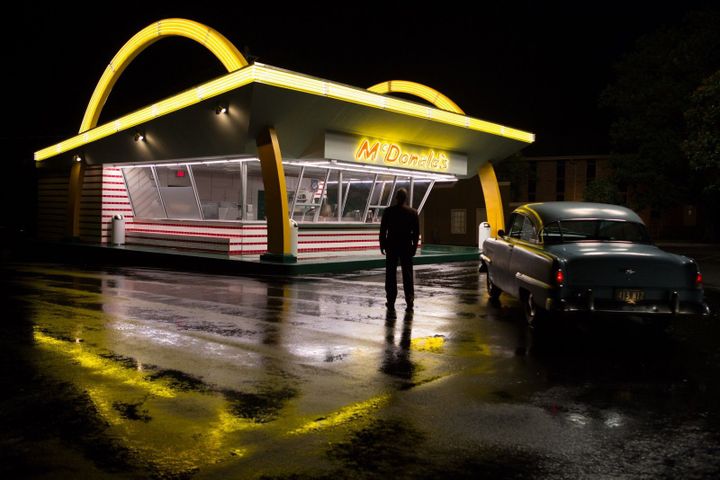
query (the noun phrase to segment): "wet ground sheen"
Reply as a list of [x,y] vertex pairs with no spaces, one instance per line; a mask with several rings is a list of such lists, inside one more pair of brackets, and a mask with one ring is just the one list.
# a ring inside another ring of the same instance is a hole
[[[427,265],[416,268],[417,300],[414,314],[405,314],[401,300],[396,316],[386,314],[382,270],[286,279],[237,277],[135,268],[102,269],[34,263],[3,265],[2,293],[4,310],[0,324],[0,425],[0,477],[5,478],[263,478],[275,479],[400,478],[717,478],[720,474],[720,323],[716,312],[709,318],[673,322],[665,333],[626,321],[561,323],[542,333],[528,330],[516,301],[503,296],[499,305],[488,305],[484,277],[475,263]],[[720,289],[710,284],[705,294],[714,312],[720,310]]]

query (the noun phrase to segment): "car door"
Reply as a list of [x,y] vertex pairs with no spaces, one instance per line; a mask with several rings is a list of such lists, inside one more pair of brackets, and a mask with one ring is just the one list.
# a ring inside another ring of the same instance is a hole
[[520,238],[524,221],[526,217],[518,213],[513,213],[510,218],[509,226],[509,230],[501,241],[497,242],[495,251],[492,258],[491,277],[493,283],[504,291],[510,293],[513,283],[509,273],[510,263],[512,252],[515,247],[515,242]]
[[507,270],[508,276],[508,282],[506,292],[514,296],[519,296],[518,280],[516,274],[521,273],[526,275],[536,270],[535,266],[537,254],[535,250],[538,240],[537,235],[538,227],[529,216],[522,215],[522,222],[518,227],[519,231],[511,240],[514,246],[509,257]]

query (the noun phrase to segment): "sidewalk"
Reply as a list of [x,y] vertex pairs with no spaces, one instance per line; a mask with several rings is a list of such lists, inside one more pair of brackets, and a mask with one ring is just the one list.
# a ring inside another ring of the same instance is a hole
[[[39,243],[30,246],[30,250],[24,253],[24,258],[31,257],[37,259],[100,265],[148,266],[164,268],[174,268],[211,273],[241,274],[248,275],[295,275],[344,272],[385,267],[385,258],[379,251],[370,253],[362,252],[356,255],[328,256],[320,257],[301,254],[297,263],[286,263],[261,261],[259,255],[249,256],[231,256],[207,253],[199,253],[163,248],[128,246],[105,246],[76,243]],[[474,247],[435,245],[424,245],[414,258],[414,265],[469,261],[479,261],[479,250]]]

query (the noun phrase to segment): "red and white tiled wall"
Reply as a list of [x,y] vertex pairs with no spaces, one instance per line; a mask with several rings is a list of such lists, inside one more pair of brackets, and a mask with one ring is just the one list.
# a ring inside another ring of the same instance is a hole
[[[111,242],[112,217],[121,213],[125,218],[127,245],[171,248],[189,251],[230,255],[258,255],[267,252],[267,227],[262,224],[243,224],[228,222],[188,220],[155,220],[135,219],[125,183],[120,168],[105,166],[88,166],[85,171],[80,210],[80,226],[81,240],[89,243],[106,244]],[[337,255],[378,251],[378,228],[368,229],[352,229],[320,228],[304,229],[300,227],[298,253],[307,256]],[[59,240],[63,236],[67,212],[68,176],[41,176],[39,183],[39,202],[38,231],[42,239]]]

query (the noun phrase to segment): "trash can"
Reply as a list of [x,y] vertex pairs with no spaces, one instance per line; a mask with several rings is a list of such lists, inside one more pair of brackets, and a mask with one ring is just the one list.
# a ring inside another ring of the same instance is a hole
[[298,223],[294,220],[290,218],[290,239],[291,237],[290,253],[297,258],[298,254],[298,234],[299,230]]
[[123,214],[117,214],[112,217],[112,222],[111,243],[114,245],[125,245],[125,220]]
[[478,228],[478,247],[481,252],[483,251],[483,245],[485,240],[490,237],[491,229],[489,222],[481,222]]

